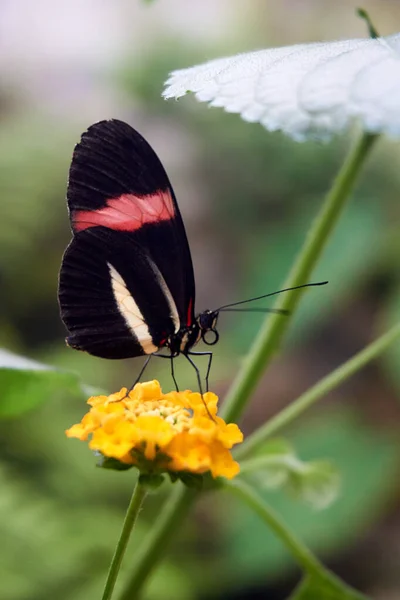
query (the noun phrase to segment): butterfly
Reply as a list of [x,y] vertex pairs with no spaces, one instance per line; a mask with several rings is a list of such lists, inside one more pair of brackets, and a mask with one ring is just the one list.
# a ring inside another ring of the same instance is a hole
[[[201,376],[191,356],[199,354],[209,356],[206,377],[207,390],[212,358],[212,352],[194,352],[193,347],[201,340],[210,347],[218,342],[217,320],[220,312],[249,300],[195,313],[195,282],[190,250],[183,222],[173,190],[163,166],[154,151],[142,136],[129,125],[118,119],[99,121],[88,128],[75,148],[69,173],[67,200],[73,237],[64,254],[60,271],[58,296],[61,317],[68,331],[66,342],[71,347],[101,358],[112,359],[147,356],[138,381],[152,355],[170,358],[172,375],[177,389],[172,360],[182,353],[195,368],[200,391],[202,392]],[[268,293],[253,300],[272,295]],[[167,354],[159,354],[164,348]]]

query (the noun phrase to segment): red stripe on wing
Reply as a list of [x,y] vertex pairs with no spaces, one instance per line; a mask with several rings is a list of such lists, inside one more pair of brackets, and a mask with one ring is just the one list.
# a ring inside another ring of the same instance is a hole
[[191,326],[193,322],[193,298],[191,298],[189,302],[188,308],[187,311],[187,326]]
[[91,227],[102,226],[119,231],[134,231],[141,228],[145,223],[155,223],[168,220],[173,219],[175,215],[175,210],[171,194],[169,190],[160,190],[155,193],[140,197],[133,194],[123,194],[117,198],[108,199],[105,207],[95,210],[79,210],[74,212],[72,216],[73,229],[77,232],[84,230]]

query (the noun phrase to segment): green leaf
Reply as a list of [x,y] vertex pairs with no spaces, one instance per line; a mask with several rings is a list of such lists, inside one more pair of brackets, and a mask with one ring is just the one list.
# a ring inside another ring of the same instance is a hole
[[98,458],[97,467],[101,468],[119,471],[125,471],[131,469],[135,465],[124,463],[115,458],[105,456],[100,453],[95,453]]
[[153,492],[157,491],[164,482],[166,478],[161,474],[145,474],[141,473],[139,477],[139,481],[142,486],[149,492]]
[[187,472],[179,472],[178,475],[183,484],[190,488],[196,489],[197,490],[201,490],[203,487],[203,475]]
[[367,597],[346,585],[338,579],[330,580],[315,575],[313,576],[306,576],[288,600],[367,600]]
[[79,380],[78,376],[72,372],[62,371],[1,349],[0,350],[0,387],[2,392],[0,398],[0,418],[7,418],[19,416],[25,412],[38,406],[60,392],[84,398],[88,396],[89,391]]
[[246,475],[247,472],[255,475],[254,479],[263,487],[270,489],[278,489],[286,485],[290,476],[291,467],[290,462],[295,456],[293,448],[284,438],[274,438],[266,443],[254,459],[250,459],[241,463],[241,475]]
[[340,477],[338,471],[330,461],[324,460],[318,460],[307,462],[302,461],[296,454],[291,445],[284,439],[274,439],[265,444],[263,448],[255,457],[241,463],[241,477],[249,474],[255,482],[265,489],[277,489],[282,488],[287,490],[295,497],[303,501],[316,509],[323,509],[328,507],[337,497],[340,485]]
[[300,463],[297,472],[294,470],[290,479],[289,485],[295,495],[314,508],[320,510],[327,508],[337,499],[340,489],[340,475],[337,469],[330,461],[324,460],[318,460],[307,463]]

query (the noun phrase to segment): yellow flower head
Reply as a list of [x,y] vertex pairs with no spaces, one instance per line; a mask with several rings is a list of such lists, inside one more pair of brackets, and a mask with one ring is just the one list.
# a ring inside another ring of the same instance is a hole
[[243,436],[236,424],[226,424],[224,420],[217,416],[218,397],[212,393],[205,393],[202,399],[201,394],[188,391],[163,393],[158,380],[138,384],[128,393],[126,388],[109,396],[101,396],[91,397],[87,402],[92,408],[83,418],[80,424],[76,424],[66,431],[67,436],[85,440],[91,435],[89,447],[105,457],[114,459],[127,466],[136,466],[144,473],[158,473],[167,472],[176,474],[183,473],[202,474],[208,472],[214,477],[221,476],[232,479],[239,471],[239,464],[233,460],[230,450],[235,444],[242,442]]

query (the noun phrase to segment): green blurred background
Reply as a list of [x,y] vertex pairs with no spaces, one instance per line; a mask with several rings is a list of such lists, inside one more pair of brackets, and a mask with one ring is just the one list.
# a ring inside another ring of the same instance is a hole
[[[160,0],[150,3],[135,0],[5,1],[0,3],[0,277],[1,292],[0,345],[20,354],[79,373],[85,383],[111,391],[134,382],[141,361],[103,361],[66,348],[56,298],[58,267],[70,234],[64,196],[72,149],[84,129],[95,120],[114,117],[128,121],[152,143],[170,175],[186,225],[196,273],[198,311],[278,289],[351,142],[351,135],[326,144],[300,144],[187,98],[174,103],[161,100],[162,85],[170,70],[225,55],[264,47],[366,35],[365,24],[355,17],[355,1],[285,0],[211,0],[190,3],[183,0]],[[0,423],[0,600],[98,599],[132,488],[134,474],[97,470],[87,446],[64,437],[64,430],[82,417],[86,406],[76,395],[52,391],[36,411]],[[278,492],[267,492],[268,499],[312,548],[344,579],[378,600],[400,598],[400,507],[398,434],[400,411],[400,347],[396,346],[314,409],[287,433],[302,459],[331,458],[342,471],[343,485],[338,501],[320,513]],[[312,279],[329,279],[329,286],[307,292],[283,351],[261,382],[242,425],[248,433],[400,318],[399,144],[383,139],[375,150],[354,196]],[[252,598],[283,599],[299,577],[287,553],[251,513],[224,496],[204,498],[173,544],[169,555],[151,581],[144,597],[151,599]],[[227,314],[220,317],[221,340],[215,351],[210,387],[222,397],[260,325],[262,314]],[[400,4],[392,0],[364,1],[379,31],[386,36],[400,28]],[[134,544],[136,548],[159,507],[159,497],[148,501]],[[146,378],[158,377],[167,390],[172,387],[167,361],[153,361]],[[180,384],[195,388],[195,374],[180,362],[177,367]],[[133,547],[123,566],[128,574]]]

